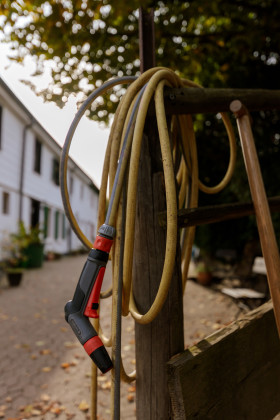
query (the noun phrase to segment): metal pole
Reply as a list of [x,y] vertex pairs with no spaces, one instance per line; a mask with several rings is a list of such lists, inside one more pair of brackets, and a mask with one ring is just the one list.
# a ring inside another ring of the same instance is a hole
[[258,230],[263,254],[266,266],[268,281],[274,309],[275,317],[279,335],[280,337],[280,260],[278,247],[272,222],[268,203],[258,158],[253,136],[250,122],[250,118],[247,110],[239,100],[231,102],[230,109],[235,115],[237,122],[247,174],[253,202],[255,208]]

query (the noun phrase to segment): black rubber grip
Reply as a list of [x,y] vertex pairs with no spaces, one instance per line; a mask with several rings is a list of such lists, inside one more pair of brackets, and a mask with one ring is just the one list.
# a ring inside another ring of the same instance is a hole
[[90,356],[93,361],[98,367],[101,371],[103,373],[105,373],[112,369],[113,365],[109,355],[106,350],[104,346],[101,346],[91,353]]

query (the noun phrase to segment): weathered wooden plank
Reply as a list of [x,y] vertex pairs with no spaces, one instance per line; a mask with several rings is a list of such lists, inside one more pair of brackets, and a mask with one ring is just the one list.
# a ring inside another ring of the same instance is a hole
[[[166,364],[172,355],[176,354],[184,349],[183,325],[182,281],[180,272],[179,253],[169,293],[166,301],[161,311],[154,321],[147,325],[136,324],[135,328],[136,350],[136,368],[137,374],[136,403],[137,419],[154,420],[166,420],[171,418],[171,403],[168,390],[167,375],[165,368]],[[166,208],[166,204],[163,177],[159,163],[154,162],[160,160],[159,142],[155,142],[156,126],[154,122],[148,134],[149,139],[144,134],[142,152],[140,162],[138,181],[138,193],[137,214],[135,235],[133,272],[135,297],[138,308],[141,313],[146,313],[152,304],[157,293],[161,277],[164,262],[166,233],[165,229],[159,228],[156,219],[156,214]]]
[[[182,285],[179,260],[177,262],[171,289],[163,309],[154,321],[147,325],[136,325],[135,329],[136,345],[136,362],[137,378],[136,401],[136,419],[155,420],[170,420],[171,406],[167,382],[167,373],[164,368],[170,357],[184,348],[183,329],[183,318]],[[166,209],[165,195],[162,181],[163,171],[156,124],[154,117],[146,122],[138,179],[138,200],[137,207],[133,271],[135,296],[139,310],[144,314],[150,307],[157,292],[161,276],[165,252],[165,229],[159,229],[156,220],[156,214]],[[155,50],[153,12],[140,9],[140,46],[141,72],[155,65]],[[178,237],[177,248],[179,253],[179,239]]]
[[[211,206],[205,206],[196,208],[184,209],[180,210],[178,214],[178,226],[183,227],[194,226],[219,222],[227,220],[239,218],[250,215],[255,214],[255,210],[252,201],[251,203],[237,203],[223,204]],[[269,207],[271,212],[280,212],[280,196],[268,198]],[[166,213],[160,213],[158,216],[160,226],[166,226]]]
[[174,420],[191,419],[197,419],[234,420],[238,419],[257,420],[271,420],[280,410],[280,342],[278,336],[271,302],[268,302],[227,327],[213,334],[196,345],[171,359],[168,363],[169,388],[172,401]]
[[239,100],[251,111],[274,109],[280,109],[280,90],[254,89],[235,89],[193,88],[166,88],[164,97],[165,101],[166,111],[169,114],[183,114],[206,113],[212,113],[225,112],[229,111],[229,107],[231,102],[237,99]]

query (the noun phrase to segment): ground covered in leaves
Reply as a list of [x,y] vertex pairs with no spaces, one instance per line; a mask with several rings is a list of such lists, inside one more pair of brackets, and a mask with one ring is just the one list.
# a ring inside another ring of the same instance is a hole
[[[42,269],[25,271],[23,282],[18,288],[9,288],[5,277],[0,278],[0,322],[1,336],[5,338],[0,348],[0,419],[9,420],[37,419],[48,420],[56,419],[63,420],[90,418],[90,398],[91,367],[87,356],[64,320],[64,306],[67,300],[71,299],[82,268],[85,261],[85,256],[75,256],[55,261],[45,262]],[[210,287],[202,287],[194,281],[189,281],[184,298],[185,338],[185,347],[190,346],[238,317],[242,311],[235,301]],[[126,369],[131,372],[135,367],[134,321],[128,316],[123,322],[123,338],[122,353]],[[98,375],[98,420],[110,420],[110,397],[111,383],[110,374]],[[122,384],[121,394],[122,420],[135,418],[135,384],[131,384]],[[109,299],[102,303],[101,319],[104,331],[108,333],[110,324],[111,303]],[[108,276],[104,282],[110,281]]]

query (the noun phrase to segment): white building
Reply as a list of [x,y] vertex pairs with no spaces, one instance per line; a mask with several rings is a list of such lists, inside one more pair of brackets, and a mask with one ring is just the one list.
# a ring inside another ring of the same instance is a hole
[[[0,78],[0,239],[9,232],[16,232],[19,220],[23,221],[26,227],[39,225],[43,232],[45,243],[45,252],[65,253],[79,249],[82,245],[70,227],[64,213],[59,185],[59,164],[61,148]],[[89,240],[93,240],[96,233],[96,228],[98,197],[99,191],[92,181],[77,165],[73,160],[68,159],[68,185],[71,204],[73,211],[82,230]]]

